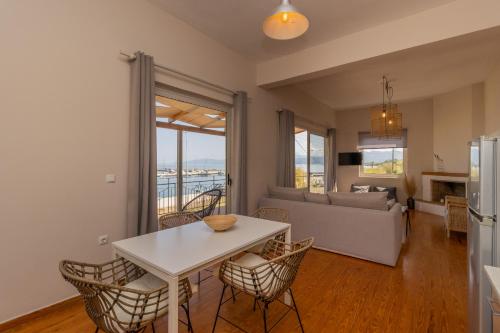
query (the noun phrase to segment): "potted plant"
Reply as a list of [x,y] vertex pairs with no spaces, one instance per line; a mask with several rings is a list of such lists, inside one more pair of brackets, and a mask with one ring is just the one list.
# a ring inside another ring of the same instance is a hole
[[406,173],[404,179],[404,188],[406,193],[408,197],[407,199],[407,203],[408,209],[415,209],[415,201],[414,197],[416,193],[417,189],[415,180],[413,177],[409,177]]

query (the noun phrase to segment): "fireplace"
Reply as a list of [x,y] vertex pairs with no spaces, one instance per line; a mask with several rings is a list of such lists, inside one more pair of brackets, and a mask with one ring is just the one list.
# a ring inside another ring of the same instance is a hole
[[434,214],[444,216],[445,211],[444,202],[445,195],[451,195],[465,197],[467,196],[467,188],[468,174],[462,173],[434,172],[422,172],[422,196],[421,200],[417,200],[416,209],[419,210]]
[[436,180],[434,178],[431,182],[431,187],[432,195],[431,202],[444,202],[446,196],[448,195],[462,197],[466,197],[466,186],[465,182],[460,182],[445,180]]

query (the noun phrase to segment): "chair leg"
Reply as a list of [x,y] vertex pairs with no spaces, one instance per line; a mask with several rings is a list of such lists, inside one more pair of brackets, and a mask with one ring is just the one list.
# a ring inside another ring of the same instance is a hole
[[268,307],[268,303],[265,303],[264,306],[263,313],[262,311],[263,315],[264,327],[264,332],[267,333],[268,333],[267,324],[267,317]]
[[297,315],[298,320],[301,328],[301,332],[304,333],[304,329],[301,320],[298,308],[295,301],[292,290],[291,288],[289,289],[291,297],[293,303],[294,309]]
[[99,329],[100,328],[96,327],[95,333],[98,333]]
[[190,314],[189,301],[187,301],[186,305],[181,305],[181,306],[184,310],[186,314],[188,323],[188,332],[189,332],[193,333],[194,331],[192,325],[191,319],[190,318]]
[[216,326],[220,311],[223,300],[224,294],[227,287],[227,286],[228,285],[224,284],[221,294],[220,300],[217,311],[215,321],[213,326],[212,333],[216,332],[215,331]]
[[152,331],[154,333],[155,333],[155,329],[154,322],[151,323]]
[[257,298],[254,298],[253,307],[253,312],[255,312],[257,303]]
[[236,298],[235,294],[234,289],[235,288],[231,287],[231,290],[233,302],[234,304],[236,302]]

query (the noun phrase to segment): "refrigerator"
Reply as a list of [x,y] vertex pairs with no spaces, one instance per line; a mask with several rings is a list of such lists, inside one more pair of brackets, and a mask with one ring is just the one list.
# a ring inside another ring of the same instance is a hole
[[497,138],[481,137],[469,143],[469,180],[467,185],[468,207],[467,249],[468,257],[468,320],[470,333],[492,333],[492,314],[489,302],[491,295],[490,285],[484,271],[484,265],[500,266],[500,244],[496,245],[500,239],[500,230],[497,226],[497,195],[499,187],[498,180],[500,173],[497,150]]

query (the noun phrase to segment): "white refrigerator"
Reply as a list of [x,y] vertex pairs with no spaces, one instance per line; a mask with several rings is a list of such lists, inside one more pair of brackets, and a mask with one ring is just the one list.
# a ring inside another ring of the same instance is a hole
[[497,216],[497,194],[499,187],[498,180],[500,173],[497,151],[497,138],[480,137],[470,143],[469,181],[467,186],[468,206],[468,229],[467,233],[468,273],[468,317],[470,333],[492,333],[492,315],[488,299],[491,294],[490,286],[484,271],[484,265],[500,266],[500,246],[497,246],[497,240],[500,240],[500,230],[497,226],[496,220]]

